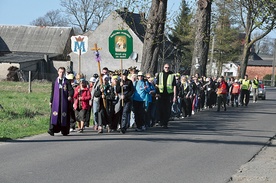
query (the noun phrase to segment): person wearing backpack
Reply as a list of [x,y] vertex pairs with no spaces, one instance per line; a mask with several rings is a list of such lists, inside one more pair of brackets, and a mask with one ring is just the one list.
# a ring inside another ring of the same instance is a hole
[[234,81],[234,82],[231,86],[230,90],[231,100],[231,105],[233,108],[235,103],[237,108],[238,106],[238,100],[240,92],[240,84],[237,79],[235,80]]
[[217,95],[217,110],[219,113],[221,106],[222,102],[223,103],[224,109],[225,112],[226,110],[227,94],[229,90],[227,83],[225,81],[223,76],[221,76],[218,80]]

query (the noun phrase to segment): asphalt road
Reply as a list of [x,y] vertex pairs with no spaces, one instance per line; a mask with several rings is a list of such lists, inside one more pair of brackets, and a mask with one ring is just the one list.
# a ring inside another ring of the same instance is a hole
[[275,116],[276,100],[276,90],[272,88],[267,88],[267,100],[262,100],[255,104],[250,103],[248,107],[228,107],[226,112],[218,112],[214,109],[200,112],[189,118],[170,122],[169,129],[163,129],[159,127],[155,127],[143,132],[135,132],[133,128],[123,135],[119,133],[97,134],[88,127],[83,134],[73,133],[66,137],[57,134],[53,137],[47,134],[6,142],[0,144],[0,183],[73,183],[77,182],[84,183],[175,183],[223,183],[228,182],[230,178],[240,167],[251,159],[268,141],[276,132]]

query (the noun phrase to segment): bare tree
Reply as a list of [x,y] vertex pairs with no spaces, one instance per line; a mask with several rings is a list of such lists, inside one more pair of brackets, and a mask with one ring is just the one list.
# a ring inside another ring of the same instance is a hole
[[152,0],[151,8],[148,16],[146,32],[144,40],[143,51],[141,69],[142,71],[150,73],[156,73],[157,69],[160,46],[163,40],[164,30],[166,19],[167,4],[167,0]]
[[64,9],[64,11],[68,16],[68,20],[70,24],[74,27],[78,27],[82,32],[83,33],[87,32],[89,30],[94,30],[110,13],[112,8],[111,4],[112,5],[111,1],[107,0],[61,0],[61,5]]
[[[239,77],[243,78],[246,73],[246,70],[250,54],[250,50],[253,44],[257,42],[259,40],[263,38],[268,34],[275,28],[276,24],[276,18],[275,20],[276,12],[276,1],[274,0],[244,0],[242,1],[238,0],[234,0],[235,4],[238,8],[234,8],[232,9],[239,10],[238,12],[240,16],[241,25],[243,26],[245,33],[244,45],[243,50],[242,56],[240,64],[240,70]],[[252,33],[257,30],[262,32],[261,34],[253,38]]]
[[40,17],[30,23],[31,25],[40,26],[67,26],[68,24],[66,20],[64,18],[60,10],[53,10],[48,12],[42,17]]
[[[257,41],[256,40],[255,47],[255,52],[258,54],[273,55],[274,49],[274,45],[275,47],[274,42],[275,44],[274,39],[273,39],[270,37],[267,36],[262,39]],[[259,35],[259,33],[255,33],[257,34],[253,34],[253,37],[255,37]]]
[[194,75],[195,73],[199,73],[202,77],[202,75],[206,75],[206,68],[208,57],[209,46],[210,38],[211,9],[212,0],[198,0],[198,4],[195,21],[197,26],[196,31],[195,38],[193,55],[192,62],[191,73],[189,74]]

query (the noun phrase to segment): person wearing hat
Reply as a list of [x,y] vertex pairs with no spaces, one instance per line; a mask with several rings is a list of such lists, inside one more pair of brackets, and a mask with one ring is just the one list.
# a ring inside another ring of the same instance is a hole
[[117,131],[118,125],[121,119],[121,114],[119,110],[118,109],[120,104],[119,101],[118,94],[116,92],[116,87],[119,81],[119,79],[118,75],[113,75],[111,81],[111,89],[115,96],[111,103],[112,103],[111,114],[111,123],[108,127],[108,132],[113,132]]
[[94,96],[100,98],[99,103],[98,122],[98,133],[103,133],[103,127],[106,125],[109,133],[109,126],[111,126],[111,122],[112,116],[114,110],[113,101],[115,99],[115,95],[114,91],[109,82],[110,81],[110,77],[108,75],[104,75],[103,78],[103,84],[98,86],[95,91]]
[[84,125],[85,127],[89,127],[90,125],[90,121],[92,110],[93,103],[92,92],[94,85],[96,81],[96,78],[95,77],[91,77],[89,81],[88,89],[89,89],[91,95],[91,99],[89,100],[89,104],[86,114],[86,119]]
[[[74,101],[73,96],[72,99],[69,101],[68,106],[69,104],[70,124],[70,132],[74,132],[76,127],[76,120],[74,111],[73,106]],[[66,77],[69,81],[71,84],[73,88],[74,90],[77,85],[75,85],[75,78],[74,74],[68,74]]]
[[258,94],[259,90],[258,92],[259,84],[259,82],[258,75],[256,75],[252,83],[252,87],[253,97],[253,103],[256,103],[258,99]]
[[121,121],[120,128],[121,133],[125,133],[129,125],[130,121],[130,116],[132,104],[132,96],[134,92],[134,87],[132,81],[129,79],[127,77],[129,73],[128,70],[123,70],[122,72],[122,76],[121,81],[117,83],[116,89],[116,93],[118,94],[120,101],[119,99],[120,104],[123,104],[121,109],[120,109],[122,113],[122,117]]
[[76,87],[74,93],[74,103],[73,107],[75,111],[75,114],[78,125],[78,132],[81,133],[83,132],[84,128],[84,124],[86,120],[86,115],[87,111],[89,108],[89,101],[91,98],[91,94],[87,86],[87,82],[84,78],[80,79],[80,83],[79,86]]
[[159,96],[160,94],[159,103],[160,104],[158,108],[159,108],[160,120],[160,124],[164,129],[168,128],[168,122],[170,117],[171,111],[172,102],[176,102],[177,98],[176,87],[176,81],[175,77],[173,73],[169,68],[170,68],[169,64],[164,64],[163,71],[158,74],[156,84],[159,90]]
[[143,128],[145,125],[145,110],[144,106],[146,99],[147,93],[151,92],[150,91],[150,89],[148,81],[144,80],[144,77],[143,72],[138,72],[138,80],[133,83],[135,90],[133,96],[133,106],[135,119],[136,127],[137,125],[136,131],[142,131],[145,129]]
[[93,128],[94,130],[98,130],[98,119],[99,105],[100,105],[99,103],[100,99],[99,97],[95,97],[94,92],[95,94],[96,89],[100,84],[99,76],[96,72],[93,76],[96,80],[92,80],[96,82],[94,83],[92,88],[91,89],[91,93],[92,107],[93,123]]

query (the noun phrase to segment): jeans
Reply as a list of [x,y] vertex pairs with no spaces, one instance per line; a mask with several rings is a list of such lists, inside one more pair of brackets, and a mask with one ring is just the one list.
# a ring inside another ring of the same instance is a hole
[[130,101],[126,102],[125,101],[122,111],[122,116],[121,125],[121,129],[125,129],[125,131],[128,127],[130,122],[130,116],[132,104],[132,102]]
[[98,114],[100,105],[98,101],[93,100],[93,111],[94,125],[98,125]]
[[227,98],[227,94],[218,94],[217,97],[217,103],[218,101],[217,107],[217,111],[220,111],[221,105],[223,102],[225,112],[226,110],[226,104]]
[[252,88],[253,96],[253,100],[255,103],[258,99],[258,88]]

